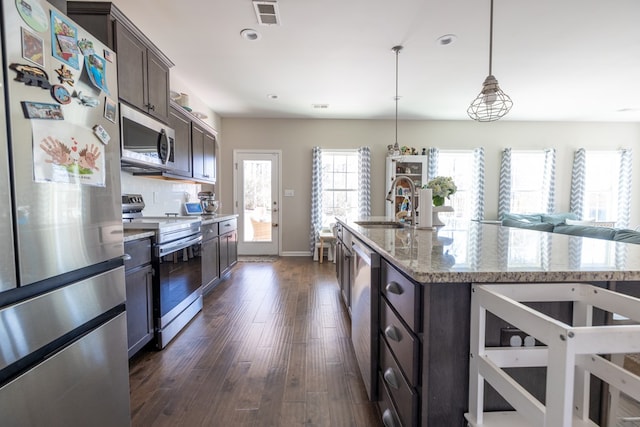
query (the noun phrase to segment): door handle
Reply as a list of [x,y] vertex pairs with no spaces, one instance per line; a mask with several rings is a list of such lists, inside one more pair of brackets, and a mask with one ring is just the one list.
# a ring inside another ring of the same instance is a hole
[[278,227],[278,224],[277,223],[273,223],[272,226],[274,227]]

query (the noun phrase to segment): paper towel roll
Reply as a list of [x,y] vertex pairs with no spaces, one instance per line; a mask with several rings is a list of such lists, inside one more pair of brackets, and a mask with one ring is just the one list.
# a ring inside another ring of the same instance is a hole
[[417,224],[419,228],[428,228],[432,227],[432,216],[433,212],[432,205],[432,189],[418,189],[418,215]]

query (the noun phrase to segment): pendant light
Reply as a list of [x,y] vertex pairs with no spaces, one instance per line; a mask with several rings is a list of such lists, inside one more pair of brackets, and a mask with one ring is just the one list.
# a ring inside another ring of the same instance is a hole
[[400,148],[398,142],[398,102],[399,98],[398,91],[398,58],[400,51],[404,48],[400,45],[392,47],[392,51],[396,54],[395,71],[395,98],[394,96],[395,104],[395,143],[393,147],[394,154],[400,154]]
[[495,121],[501,118],[509,112],[513,104],[512,100],[500,88],[497,80],[492,74],[492,54],[493,32],[493,0],[491,0],[490,31],[489,60],[489,74],[484,81],[482,89],[480,93],[472,102],[467,111],[468,115],[474,120],[481,122],[486,122]]

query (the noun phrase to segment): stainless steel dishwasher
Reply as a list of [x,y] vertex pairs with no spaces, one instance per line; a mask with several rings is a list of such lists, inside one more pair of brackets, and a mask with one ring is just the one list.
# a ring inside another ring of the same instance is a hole
[[379,315],[379,288],[380,256],[354,237],[352,241],[353,267],[353,274],[351,282],[351,337],[358,365],[370,400],[377,400],[377,371],[378,335],[376,326]]

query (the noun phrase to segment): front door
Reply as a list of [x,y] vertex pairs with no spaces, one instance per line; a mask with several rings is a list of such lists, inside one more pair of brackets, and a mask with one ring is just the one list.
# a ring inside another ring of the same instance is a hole
[[280,199],[280,172],[279,163],[281,151],[245,150],[234,150],[234,212],[238,214],[238,255],[278,255],[280,248]]

